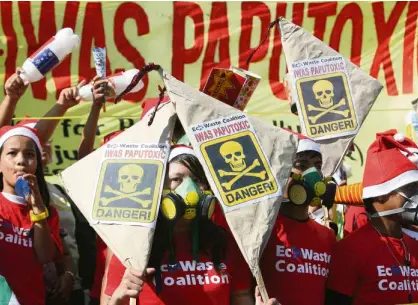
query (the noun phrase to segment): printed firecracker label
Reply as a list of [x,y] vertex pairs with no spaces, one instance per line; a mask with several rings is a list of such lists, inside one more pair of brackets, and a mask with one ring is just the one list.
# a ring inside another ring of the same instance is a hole
[[245,114],[240,114],[221,118],[211,121],[191,126],[189,128],[198,144],[198,149],[195,145],[195,150],[200,154],[212,184],[212,188],[223,206],[224,210],[227,211],[242,207],[265,199],[277,197],[281,195],[281,190],[276,178],[273,174],[269,163],[253,128]]
[[261,77],[248,71],[236,67],[232,67],[229,69],[213,68],[205,85],[203,92],[212,97],[229,105],[242,111],[248,103],[259,83],[261,79]]
[[345,61],[342,56],[336,56],[334,57],[325,57],[294,62],[291,64],[292,82],[292,100],[297,103],[298,113],[304,134],[315,140],[335,138],[349,135],[353,135],[358,132],[359,126],[354,103],[352,97],[352,93],[351,86]]
[[104,156],[96,187],[92,215],[93,222],[107,223],[139,225],[151,227],[154,227],[157,218],[159,205],[165,174],[165,167],[169,146],[166,144],[134,144],[114,143],[105,145]]
[[235,102],[237,99],[246,80],[246,78],[235,73],[229,69],[213,68],[211,72],[203,90],[204,93],[214,98],[231,106],[234,106]]

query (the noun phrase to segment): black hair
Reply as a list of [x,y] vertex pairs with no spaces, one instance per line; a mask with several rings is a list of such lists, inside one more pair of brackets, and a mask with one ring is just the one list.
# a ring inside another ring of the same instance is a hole
[[184,166],[189,169],[189,170],[192,174],[197,180],[196,182],[201,183],[209,187],[209,183],[207,179],[202,166],[196,156],[188,154],[180,154],[171,160],[171,162],[175,162],[180,164]]
[[302,151],[297,153],[296,155],[295,162],[298,159],[308,159],[318,157],[320,157],[322,161],[322,154],[316,151],[310,150],[306,150],[308,151]]
[[[218,269],[219,264],[225,259],[227,243],[227,237],[225,229],[213,223],[212,220],[203,217],[198,219],[199,223],[199,246],[198,244],[199,252],[207,255],[211,258],[215,268]],[[161,262],[170,245],[169,224],[165,221],[161,217],[157,223],[150,257],[149,266],[159,270]],[[195,177],[200,180],[198,182],[205,184],[209,186],[208,182],[201,164],[195,156],[187,154],[182,154],[172,159],[171,162],[176,162],[187,167],[193,175]],[[192,239],[192,235],[190,235],[190,239]]]
[[[44,176],[44,170],[42,164],[41,153],[37,146],[35,145],[36,154],[37,166],[35,173],[36,178],[37,176],[37,181],[39,189],[43,202],[43,203],[48,209],[49,210],[50,199],[50,195],[48,189],[47,183]],[[3,191],[3,175],[4,174],[0,173],[0,191]],[[0,148],[0,157],[1,155],[3,150],[3,146],[1,147]]]

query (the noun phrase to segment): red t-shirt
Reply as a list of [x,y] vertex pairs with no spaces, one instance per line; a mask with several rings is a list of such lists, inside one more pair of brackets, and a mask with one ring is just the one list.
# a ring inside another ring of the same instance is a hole
[[345,213],[344,220],[344,237],[348,236],[351,232],[364,226],[368,223],[369,219],[368,218],[367,213],[364,207],[354,206],[348,206],[347,212]]
[[[33,240],[33,224],[29,217],[30,206],[18,200],[20,198],[12,195],[0,193],[0,275],[5,277],[11,289],[15,294],[18,300],[21,305],[45,305],[45,287],[43,279],[43,265],[37,260]],[[62,252],[62,246],[59,231],[59,217],[57,212],[54,208],[50,206],[50,215],[48,219],[48,223],[52,238],[60,251]]]
[[93,284],[91,289],[90,296],[90,297],[98,299],[100,299],[102,281],[105,271],[105,267],[107,251],[107,246],[99,236],[97,237],[96,250],[96,265]]
[[[157,296],[155,287],[153,283],[146,283],[143,287],[138,299],[138,305],[176,305],[180,304],[185,305],[189,304],[210,305],[229,305],[231,292],[241,290],[246,290],[250,289],[251,283],[251,279],[248,267],[241,257],[240,253],[236,253],[236,246],[229,247],[232,241],[228,243],[228,248],[225,262],[221,263],[219,272],[216,271],[209,257],[201,253],[199,255],[200,262],[195,262],[192,257],[190,237],[185,235],[175,237],[176,251],[176,258],[181,268],[176,271],[168,271],[167,265],[168,259],[168,254],[165,255],[160,267],[163,286],[161,293]],[[111,296],[119,285],[124,274],[125,268],[114,255],[109,264],[105,294]]]
[[304,222],[298,221],[279,215],[277,219],[267,246],[264,250],[260,265],[269,297],[274,297],[283,305],[323,305],[325,297],[325,285],[329,270],[329,266],[331,250],[336,241],[334,232],[330,229],[310,219]]
[[[382,238],[370,224],[367,225],[357,230],[344,239],[338,242],[332,252],[331,271],[327,285],[329,289],[354,298],[353,305],[365,305],[404,304],[408,303],[408,293],[407,284],[408,276],[404,275],[406,271],[403,246],[398,239],[387,237]],[[418,301],[418,243],[404,233],[403,240],[410,252],[411,266],[411,272],[410,276],[411,284],[411,290],[413,297],[413,303]],[[394,255],[401,265],[400,267],[394,257]],[[388,250],[387,244],[392,252]]]
[[213,223],[224,228],[229,232],[230,232],[230,229],[225,217],[225,216],[219,203],[217,202],[211,219]]

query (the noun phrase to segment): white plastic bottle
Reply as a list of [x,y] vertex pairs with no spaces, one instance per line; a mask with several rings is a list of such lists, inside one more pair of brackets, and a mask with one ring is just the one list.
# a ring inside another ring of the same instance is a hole
[[[116,95],[118,95],[126,89],[126,88],[131,82],[133,78],[139,71],[138,69],[132,69],[108,77],[111,86],[115,92]],[[92,84],[88,84],[80,88],[79,94],[82,99],[86,101],[93,101],[92,88]],[[144,86],[144,82],[143,84],[142,79],[129,93],[134,93],[140,91]],[[113,97],[115,96],[110,96]]]
[[26,82],[32,83],[40,80],[50,71],[55,67],[68,55],[72,52],[75,47],[78,47],[80,41],[78,36],[74,34],[72,28],[65,28],[60,30],[49,40],[25,61],[22,67],[24,72],[20,74],[21,79]]

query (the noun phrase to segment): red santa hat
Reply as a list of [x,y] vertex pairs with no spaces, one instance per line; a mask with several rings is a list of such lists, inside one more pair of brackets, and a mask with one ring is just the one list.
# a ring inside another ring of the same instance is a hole
[[376,139],[371,145],[368,150],[363,179],[363,199],[372,198],[387,194],[405,185],[418,181],[418,158],[416,154],[418,153],[418,147],[413,141],[398,133],[396,130],[392,129],[385,132],[376,134]]
[[[143,108],[140,118],[140,120],[149,112],[157,106],[159,99],[160,98],[148,98],[150,99],[146,99],[142,104],[142,110]],[[168,96],[164,96],[163,101],[162,99],[161,104],[167,103],[169,100]]]
[[191,155],[196,156],[196,155],[192,147],[186,145],[180,144],[176,145],[173,145],[171,148],[168,161],[170,162],[173,159],[178,156],[183,154],[187,154]]
[[314,141],[308,137],[305,136],[299,133],[297,133],[291,130],[286,128],[281,128],[296,135],[297,137],[298,135],[299,142],[297,152],[298,153],[306,151],[313,151],[317,152],[321,154],[320,148],[318,144]]
[[21,121],[17,124],[15,125],[18,126],[24,126],[29,127],[33,129],[35,129],[35,127],[38,122],[38,120],[32,119],[26,118],[28,119],[25,119]]
[[33,140],[40,151],[42,151],[42,149],[38,135],[37,130],[26,126],[21,126],[15,125],[17,126],[4,126],[0,128],[0,147],[2,147],[5,142],[10,138],[14,136],[24,136],[29,138]]

